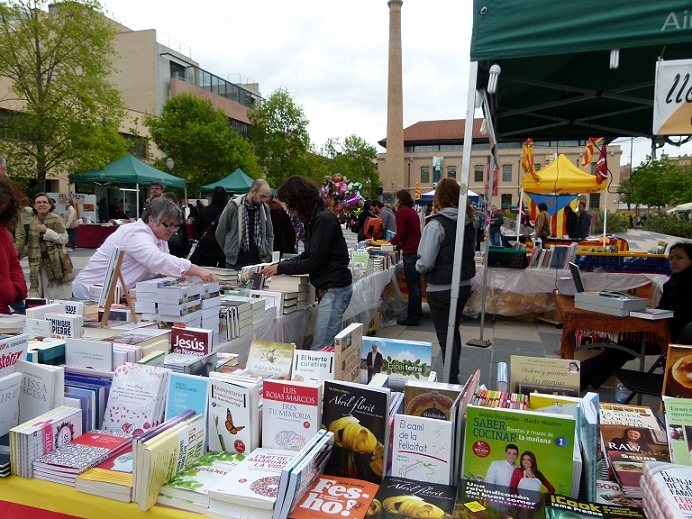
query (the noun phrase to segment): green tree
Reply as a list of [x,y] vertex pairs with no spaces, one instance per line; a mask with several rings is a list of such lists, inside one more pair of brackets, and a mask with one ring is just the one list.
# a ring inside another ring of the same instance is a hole
[[653,159],[649,157],[632,174],[629,180],[621,183],[620,192],[625,194],[624,199],[625,203],[638,204],[661,208],[669,205],[687,201],[686,197],[692,192],[690,175],[686,172],[665,154],[659,159]]
[[12,82],[10,92],[3,99],[5,107],[15,111],[1,123],[5,139],[2,144],[7,153],[13,175],[35,180],[39,189],[45,190],[46,178],[66,172],[77,172],[101,167],[126,153],[127,143],[119,133],[119,126],[124,114],[119,91],[107,80],[114,71],[113,67],[115,27],[103,14],[103,8],[97,0],[71,0],[52,3],[49,14],[46,0],[12,0],[0,2],[0,76],[9,78]]
[[376,148],[368,144],[366,140],[355,135],[350,135],[345,138],[342,144],[339,139],[330,138],[321,148],[320,153],[323,157],[327,158],[331,174],[340,173],[347,178],[349,182],[360,182],[363,186],[362,195],[368,199],[377,197],[377,190],[381,183],[375,166],[377,155]]
[[[182,94],[168,99],[164,105],[161,117],[148,115],[144,119],[144,124],[149,128],[151,136],[158,148],[175,162],[174,173],[188,181],[188,190],[193,192],[203,185],[220,179],[239,168],[253,178],[258,178],[261,172],[249,141],[245,139],[232,128],[226,115],[221,109],[215,109],[211,101],[188,94]],[[157,166],[165,170],[165,158],[157,161]]]
[[295,103],[286,89],[279,89],[269,96],[256,111],[248,113],[251,124],[249,136],[267,179],[272,187],[278,186],[289,176],[298,174],[314,178],[314,173],[305,169],[314,163],[310,156],[310,140],[307,128],[308,123],[302,107]]

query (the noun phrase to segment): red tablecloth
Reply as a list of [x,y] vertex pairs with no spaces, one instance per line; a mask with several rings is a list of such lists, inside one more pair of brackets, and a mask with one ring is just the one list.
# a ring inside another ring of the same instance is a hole
[[91,224],[84,224],[78,226],[76,230],[76,246],[79,248],[98,248],[108,236],[114,232],[119,226],[106,226]]

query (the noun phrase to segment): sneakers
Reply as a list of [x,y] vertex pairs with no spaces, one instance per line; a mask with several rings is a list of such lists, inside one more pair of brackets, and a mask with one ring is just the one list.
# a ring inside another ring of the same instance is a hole
[[407,319],[397,320],[397,324],[405,326],[418,326],[420,325],[420,321],[414,321],[410,319],[406,318]]

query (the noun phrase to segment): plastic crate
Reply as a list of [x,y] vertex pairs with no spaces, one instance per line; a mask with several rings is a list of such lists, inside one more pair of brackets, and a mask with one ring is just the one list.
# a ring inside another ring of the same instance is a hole
[[488,267],[494,267],[523,269],[527,268],[528,262],[528,257],[525,250],[516,250],[511,248],[499,247],[489,247],[488,256]]

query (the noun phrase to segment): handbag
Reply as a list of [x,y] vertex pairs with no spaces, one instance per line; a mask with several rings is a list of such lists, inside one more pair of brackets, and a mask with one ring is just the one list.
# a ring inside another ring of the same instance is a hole
[[63,277],[63,281],[72,281],[75,277],[73,265],[70,257],[67,251],[63,251],[62,255]]
[[198,249],[199,244],[201,244],[204,240],[210,230],[217,225],[219,219],[222,213],[217,216],[217,217],[207,228],[203,233],[198,241],[193,241],[187,259],[191,261],[194,264],[198,264],[201,258],[201,253]]

